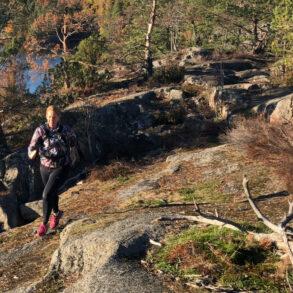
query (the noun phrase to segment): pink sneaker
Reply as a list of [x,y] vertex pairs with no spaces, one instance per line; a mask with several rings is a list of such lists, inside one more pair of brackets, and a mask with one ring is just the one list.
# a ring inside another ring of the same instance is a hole
[[40,237],[45,235],[48,229],[47,229],[46,225],[42,224],[41,224],[38,230],[36,235]]
[[50,228],[54,229],[55,228],[58,226],[59,222],[59,221],[63,215],[63,211],[59,210],[57,214],[58,215],[53,215],[51,218],[50,224]]

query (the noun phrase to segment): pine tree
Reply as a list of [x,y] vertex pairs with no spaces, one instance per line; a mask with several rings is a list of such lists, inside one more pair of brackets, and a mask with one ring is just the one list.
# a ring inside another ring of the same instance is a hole
[[293,67],[293,8],[292,10],[293,4],[293,0],[282,0],[278,6],[274,10],[274,18],[272,22],[272,28],[274,31],[274,38],[272,42],[272,49],[277,55],[282,57],[284,62],[285,68]]

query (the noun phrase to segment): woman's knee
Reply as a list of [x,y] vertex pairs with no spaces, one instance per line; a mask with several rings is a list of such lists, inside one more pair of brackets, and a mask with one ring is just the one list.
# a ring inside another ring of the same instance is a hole
[[48,192],[47,192],[44,190],[42,194],[42,199],[46,201],[48,201]]

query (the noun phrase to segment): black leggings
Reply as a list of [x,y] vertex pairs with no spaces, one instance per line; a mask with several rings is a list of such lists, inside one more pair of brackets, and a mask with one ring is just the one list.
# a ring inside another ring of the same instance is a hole
[[44,186],[43,195],[43,224],[47,225],[52,209],[56,214],[59,210],[58,205],[59,198],[58,195],[58,191],[59,187],[61,187],[65,180],[67,176],[69,168],[68,166],[60,167],[61,168],[52,169],[45,167],[41,165],[40,170],[41,175]]

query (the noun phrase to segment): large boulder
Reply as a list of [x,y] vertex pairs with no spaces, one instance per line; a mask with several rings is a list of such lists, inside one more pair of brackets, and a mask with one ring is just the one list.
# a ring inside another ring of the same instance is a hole
[[270,116],[270,122],[284,123],[291,122],[292,122],[293,114],[293,94],[291,94],[280,99],[275,103],[275,107]]
[[293,114],[293,94],[283,96],[279,97],[275,97],[264,101],[264,102],[260,103],[253,107],[253,110],[259,114],[260,114],[264,115],[269,118],[270,122],[275,123],[285,123],[292,122]]
[[2,183],[10,193],[14,195],[17,199],[19,203],[24,203],[29,201],[31,195],[34,194],[35,188],[34,186],[35,182],[34,178],[33,169],[30,164],[27,154],[26,150],[13,153],[7,156],[2,160],[0,162],[0,169],[3,171],[0,171],[0,179]]
[[39,201],[30,202],[25,204],[21,204],[19,208],[21,216],[25,221],[30,222],[34,221],[36,219],[41,216],[42,216],[43,210],[43,201],[41,200],[37,200]]
[[0,184],[7,193],[7,195],[0,197],[0,223],[2,226],[2,230],[5,230],[16,227],[23,224],[24,220],[20,212],[20,205],[41,197],[42,185],[38,170],[39,170],[37,162],[35,162],[36,167],[32,165],[27,156],[26,150],[13,153],[0,160]]
[[70,109],[64,113],[64,119],[69,119],[71,115],[77,119],[73,123],[73,127],[76,131],[78,135],[79,146],[81,151],[82,157],[87,160],[95,160],[103,157],[109,154],[112,156],[119,155],[133,155],[147,148],[152,149],[153,140],[150,140],[142,133],[154,124],[153,105],[157,100],[155,91],[149,91],[127,96],[114,103],[110,103],[103,107],[90,110],[87,114],[78,109]]
[[161,224],[153,223],[153,220],[162,215],[158,214],[140,214],[112,224],[108,227],[88,233],[78,238],[72,236],[71,231],[83,225],[93,225],[90,220],[87,224],[86,219],[78,221],[66,227],[61,234],[60,248],[53,255],[49,269],[49,274],[60,273],[65,275],[70,274],[81,274],[82,276],[76,283],[65,289],[65,292],[146,292],[169,292],[168,288],[163,285],[160,280],[150,274],[137,262],[136,266],[132,260],[145,256],[151,238],[157,240],[164,235],[164,228]]
[[22,224],[23,224],[23,222],[19,212],[19,209],[18,202],[15,196],[11,193],[5,196],[0,196],[0,232],[4,230],[7,230],[11,228],[14,228]]
[[238,87],[240,88],[234,87],[226,86],[222,88],[216,87],[210,90],[207,95],[210,107],[216,111],[220,114],[222,118],[227,119],[229,115],[235,111],[248,107],[249,101],[248,90],[244,88]]
[[207,89],[211,87],[218,86],[220,83],[219,78],[215,75],[202,74],[200,75],[189,74],[184,76],[184,85],[192,85],[197,86],[200,88],[202,88]]
[[213,50],[209,49],[200,48],[196,47],[193,47],[189,48],[185,51],[181,61],[180,61],[179,65],[181,66],[185,66],[189,64],[194,64],[208,60],[212,58]]

